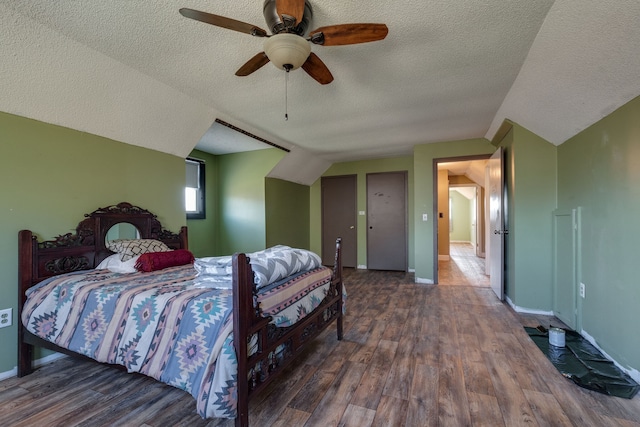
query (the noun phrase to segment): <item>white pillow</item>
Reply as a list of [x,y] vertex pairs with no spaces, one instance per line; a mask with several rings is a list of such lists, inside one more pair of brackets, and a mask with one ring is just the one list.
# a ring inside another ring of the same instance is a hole
[[112,272],[119,273],[133,273],[137,272],[135,265],[139,255],[132,258],[126,261],[122,261],[120,254],[116,253],[104,259],[95,269],[107,269]]

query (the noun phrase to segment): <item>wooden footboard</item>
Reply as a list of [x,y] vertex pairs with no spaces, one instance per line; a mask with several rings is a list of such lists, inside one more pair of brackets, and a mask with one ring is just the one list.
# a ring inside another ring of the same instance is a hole
[[343,338],[343,305],[341,239],[337,239],[335,260],[331,284],[326,296],[322,303],[302,320],[291,326],[283,328],[274,327],[270,322],[271,318],[262,316],[257,301],[257,290],[253,281],[253,274],[246,254],[236,254],[233,258],[234,322],[234,343],[238,360],[238,383],[237,387],[238,399],[236,426],[248,427],[249,401],[253,395],[258,393],[276,378],[302,351],[307,343],[311,341],[336,319],[338,341]]

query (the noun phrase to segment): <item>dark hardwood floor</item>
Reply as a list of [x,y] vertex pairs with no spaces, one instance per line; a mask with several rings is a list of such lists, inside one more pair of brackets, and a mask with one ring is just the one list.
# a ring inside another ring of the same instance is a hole
[[[612,397],[581,389],[560,375],[525,333],[522,325],[555,324],[552,317],[518,315],[494,296],[478,264],[474,270],[460,267],[462,261],[440,263],[441,285],[414,284],[413,274],[346,269],[345,274],[348,294],[344,341],[338,342],[333,328],[326,331],[286,374],[251,403],[250,422],[252,426],[552,426],[640,426],[640,395],[630,400]],[[138,375],[130,375],[110,367],[63,357],[24,378],[11,378],[0,382],[0,426],[92,426],[115,425],[138,426],[233,426],[232,420],[203,420],[195,412],[195,401],[186,393]],[[484,262],[465,256],[464,263]]]

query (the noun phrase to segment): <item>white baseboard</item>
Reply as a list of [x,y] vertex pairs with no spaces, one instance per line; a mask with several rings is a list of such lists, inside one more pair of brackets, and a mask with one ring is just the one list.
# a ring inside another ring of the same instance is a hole
[[[64,357],[68,357],[64,354],[60,353],[55,353],[40,359],[35,360],[33,363],[34,368],[36,368]],[[12,369],[12,370],[4,372],[0,372],[0,380],[2,380],[13,377],[17,376],[17,366]]]
[[543,315],[552,316],[554,315],[553,311],[547,311],[535,309],[531,309],[523,307],[518,306],[513,303],[508,296],[505,296],[505,299],[507,302],[516,312],[526,314],[530,314]]
[[415,279],[415,283],[422,284],[434,284],[434,283],[433,279],[429,279],[416,277]]
[[4,372],[0,372],[0,381],[6,379],[13,377],[17,375],[17,367],[14,367],[12,370]]

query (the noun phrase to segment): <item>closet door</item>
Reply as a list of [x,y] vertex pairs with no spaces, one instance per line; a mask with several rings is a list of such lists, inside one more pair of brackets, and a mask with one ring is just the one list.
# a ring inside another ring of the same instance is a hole
[[357,261],[357,178],[356,175],[321,177],[322,227],[322,261],[324,265],[334,265],[335,243],[337,237],[342,238],[342,262],[344,267],[357,267]]
[[407,172],[396,172],[367,174],[367,268],[374,270],[387,270],[406,271],[408,263],[407,208]]

